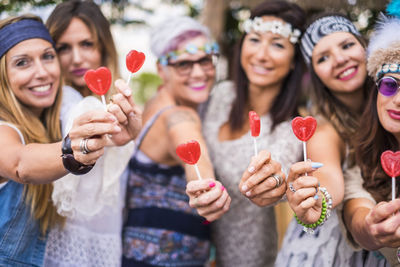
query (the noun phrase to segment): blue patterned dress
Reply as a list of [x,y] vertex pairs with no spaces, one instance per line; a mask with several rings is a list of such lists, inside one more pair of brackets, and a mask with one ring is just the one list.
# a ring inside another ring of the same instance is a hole
[[129,173],[127,191],[127,205],[128,212],[126,222],[123,229],[123,255],[122,266],[203,266],[208,259],[210,247],[209,236],[209,226],[204,223],[204,219],[197,214],[196,210],[189,207],[189,199],[185,192],[186,186],[186,180],[184,170],[180,165],[174,166],[163,165],[153,161],[142,152],[139,148],[146,134],[157,118],[166,108],[158,112],[144,127],[137,141],[135,152],[128,165]]

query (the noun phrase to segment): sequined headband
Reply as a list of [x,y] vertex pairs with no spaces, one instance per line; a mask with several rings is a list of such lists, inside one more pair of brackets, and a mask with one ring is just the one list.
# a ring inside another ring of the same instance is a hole
[[215,54],[215,55],[219,54],[219,45],[215,42],[209,42],[211,43],[207,43],[203,46],[197,46],[193,44],[189,44],[182,50],[177,50],[169,52],[166,55],[162,56],[158,59],[160,63],[160,64],[164,65],[164,66],[168,64],[169,59],[175,60],[179,55],[186,53],[192,54],[196,54],[199,51],[203,51],[207,54]]
[[242,27],[245,32],[249,33],[253,31],[258,32],[270,32],[284,36],[285,38],[289,38],[289,41],[294,44],[297,43],[299,38],[301,34],[300,30],[293,28],[291,24],[277,20],[269,21],[265,21],[260,17],[255,17],[252,19],[248,19],[242,23]]
[[361,35],[352,22],[344,17],[334,15],[336,16],[328,16],[318,19],[311,24],[304,33],[301,41],[300,48],[304,58],[305,62],[309,65],[311,61],[312,52],[316,44],[325,36],[335,32],[348,32],[353,34],[357,36]]
[[44,39],[49,42],[54,46],[54,43],[47,29],[44,24],[36,20],[30,19],[24,19],[5,26],[0,30],[0,58],[10,49],[19,43],[25,40],[36,38]]

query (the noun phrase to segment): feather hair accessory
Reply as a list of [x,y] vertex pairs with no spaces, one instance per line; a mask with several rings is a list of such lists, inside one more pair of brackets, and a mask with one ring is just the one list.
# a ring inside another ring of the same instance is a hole
[[400,18],[400,0],[393,0],[387,5],[386,12],[387,14],[391,16],[396,16],[394,17]]
[[387,11],[390,16],[386,16],[382,14],[375,27],[374,32],[371,37],[368,48],[368,60],[367,67],[369,75],[376,80],[380,78],[381,75],[388,72],[399,72],[399,70],[393,71],[389,67],[388,71],[382,71],[385,66],[389,66],[400,65],[400,34],[398,34],[400,27],[400,0],[393,0],[387,7]]

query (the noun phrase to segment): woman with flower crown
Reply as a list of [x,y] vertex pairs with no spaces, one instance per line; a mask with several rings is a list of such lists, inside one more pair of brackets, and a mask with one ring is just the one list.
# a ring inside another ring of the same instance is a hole
[[[291,131],[291,119],[298,114],[298,104],[302,72],[302,61],[298,40],[306,18],[302,9],[294,4],[283,1],[265,1],[253,9],[250,17],[243,25],[244,33],[236,48],[236,56],[233,67],[235,74],[233,82],[223,82],[215,86],[203,122],[203,131],[216,174],[216,179],[226,187],[232,199],[230,210],[219,219],[211,224],[213,241],[216,247],[216,262],[219,267],[227,266],[260,267],[273,266],[277,251],[277,235],[274,208],[270,206],[282,198],[286,190],[285,176],[280,167],[287,169],[292,162],[298,161],[301,157],[301,145]],[[200,192],[204,189],[198,181],[190,181],[187,187],[192,206],[198,209],[201,215],[214,208],[211,201],[204,201]],[[261,132],[257,142],[259,149],[264,150],[254,157],[248,114],[252,110],[257,112],[261,119]],[[264,177],[255,173],[262,168],[270,174]],[[245,174],[242,179],[238,179],[244,170]],[[196,198],[203,200],[199,203]]]

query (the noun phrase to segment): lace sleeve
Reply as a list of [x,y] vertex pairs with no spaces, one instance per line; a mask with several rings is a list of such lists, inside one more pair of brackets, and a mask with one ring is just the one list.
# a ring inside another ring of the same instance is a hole
[[[89,219],[99,213],[105,207],[115,207],[118,203],[120,187],[120,177],[126,167],[132,153],[134,146],[133,141],[122,147],[112,147],[106,148],[103,156],[99,158],[94,167],[88,174],[78,176],[69,174],[53,182],[53,188],[52,199],[56,207],[59,214],[70,218]],[[66,125],[66,132],[68,132],[72,125],[73,119],[85,112],[94,109],[103,107],[100,101],[94,97],[85,97],[79,104],[74,107],[73,111],[69,112],[69,116]]]

